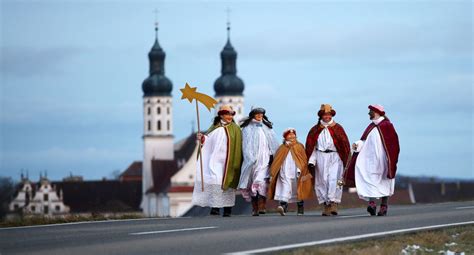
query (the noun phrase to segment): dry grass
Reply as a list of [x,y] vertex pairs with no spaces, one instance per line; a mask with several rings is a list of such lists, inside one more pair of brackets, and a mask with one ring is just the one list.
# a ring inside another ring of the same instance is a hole
[[[373,255],[398,254],[437,254],[441,251],[463,252],[466,254],[474,254],[474,225],[443,229],[439,230],[427,231],[384,238],[350,243],[345,243],[336,245],[309,247],[286,252],[282,254],[300,255],[313,254],[327,255],[344,254],[349,254],[362,255],[369,254]],[[418,249],[414,248],[414,244],[420,247]],[[403,253],[404,249],[408,253]]]
[[92,214],[90,215],[68,215],[61,217],[52,217],[36,216],[20,217],[16,217],[12,219],[8,219],[0,222],[0,228],[3,227],[31,226],[36,225],[43,225],[54,224],[75,222],[98,221],[109,220],[132,219],[143,218],[143,216],[136,214],[107,215],[101,214]]

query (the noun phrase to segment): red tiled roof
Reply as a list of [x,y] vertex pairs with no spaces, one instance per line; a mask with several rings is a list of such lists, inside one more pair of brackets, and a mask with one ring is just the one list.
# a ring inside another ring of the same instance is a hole
[[130,164],[128,168],[120,175],[120,179],[130,177],[141,177],[142,175],[142,161],[134,161],[134,162]]
[[177,173],[178,169],[176,160],[152,160],[152,169],[153,187],[148,190],[147,189],[147,193],[161,193],[167,191],[170,186],[171,182],[171,177]]

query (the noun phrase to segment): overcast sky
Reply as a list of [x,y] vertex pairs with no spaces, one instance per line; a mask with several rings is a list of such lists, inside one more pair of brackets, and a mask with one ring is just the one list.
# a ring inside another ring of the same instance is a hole
[[[1,1],[1,127],[0,175],[18,179],[21,169],[27,169],[33,180],[37,180],[40,171],[47,170],[50,179],[58,180],[71,173],[90,179],[109,177],[114,170],[124,170],[133,161],[142,159],[143,145],[141,136],[143,132],[141,83],[148,75],[147,54],[154,42],[154,8],[159,10],[159,42],[166,52],[166,74],[173,83],[174,130],[176,142],[190,134],[195,116],[194,107],[186,101],[181,101],[179,90],[187,81],[202,92],[214,95],[213,84],[220,74],[220,53],[226,41],[226,8],[231,7],[231,41],[238,54],[237,64],[238,74],[245,82],[245,106],[247,112],[252,105],[265,107],[278,135],[287,127],[296,127],[301,142],[316,121],[316,114],[321,103],[331,103],[337,112],[335,120],[343,125],[351,141],[358,140],[368,123],[367,106],[376,103],[384,105],[399,134],[401,147],[399,174],[465,178],[474,178],[473,155],[473,76],[472,1],[377,1],[368,1],[241,2],[131,1]],[[212,116],[202,107],[202,125],[208,127]]]

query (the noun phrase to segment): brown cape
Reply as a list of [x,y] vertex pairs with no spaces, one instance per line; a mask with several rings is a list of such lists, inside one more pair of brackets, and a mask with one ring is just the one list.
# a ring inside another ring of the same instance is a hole
[[290,152],[297,166],[301,171],[301,173],[298,179],[297,190],[297,200],[303,200],[308,199],[314,197],[314,189],[312,183],[312,176],[309,172],[307,164],[308,160],[306,156],[304,147],[301,143],[297,142],[296,143],[288,145],[285,143],[280,146],[274,156],[273,162],[270,167],[271,180],[268,192],[267,197],[271,199],[274,199],[275,192],[276,188],[276,184],[279,177],[280,170],[289,152]]
[[[332,137],[339,156],[342,161],[344,168],[348,162],[347,162],[350,152],[350,144],[347,136],[342,126],[335,122],[327,127]],[[312,127],[308,134],[306,141],[306,155],[309,159],[314,150],[317,145],[317,141],[320,134],[324,129],[324,126],[319,123]]]

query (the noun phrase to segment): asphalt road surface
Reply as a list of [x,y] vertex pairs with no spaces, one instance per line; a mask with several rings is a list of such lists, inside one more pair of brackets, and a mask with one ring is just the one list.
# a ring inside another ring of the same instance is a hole
[[389,207],[389,215],[385,217],[369,216],[364,209],[353,209],[341,210],[338,217],[322,217],[319,212],[308,212],[303,216],[297,216],[294,212],[284,217],[274,214],[269,214],[257,217],[247,216],[236,216],[228,218],[212,216],[194,218],[148,219],[99,222],[74,223],[58,225],[10,228],[0,229],[0,254],[78,254],[82,255],[105,254],[205,254],[276,252],[291,248],[345,241],[357,240],[363,238],[373,238],[389,234],[396,234],[457,225],[474,224],[474,201]]

